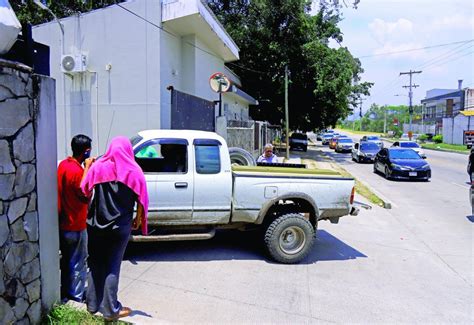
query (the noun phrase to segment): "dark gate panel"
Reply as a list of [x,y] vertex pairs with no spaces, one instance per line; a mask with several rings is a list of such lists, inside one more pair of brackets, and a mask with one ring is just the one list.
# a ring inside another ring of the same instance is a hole
[[188,129],[192,130],[215,131],[215,105],[213,101],[209,101],[183,92],[178,91],[173,89],[171,96],[171,129]]

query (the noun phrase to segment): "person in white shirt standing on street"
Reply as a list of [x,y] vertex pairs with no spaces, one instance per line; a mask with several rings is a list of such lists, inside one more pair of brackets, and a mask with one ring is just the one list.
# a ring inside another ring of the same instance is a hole
[[264,151],[262,155],[257,159],[257,162],[270,163],[278,163],[278,158],[273,152],[273,145],[269,143],[264,146]]

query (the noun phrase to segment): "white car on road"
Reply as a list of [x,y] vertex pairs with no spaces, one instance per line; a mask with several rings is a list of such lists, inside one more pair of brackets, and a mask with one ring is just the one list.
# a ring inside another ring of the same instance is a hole
[[426,154],[425,153],[422,149],[416,142],[412,141],[397,141],[393,143],[392,147],[408,148],[413,150],[419,154],[422,158],[426,158]]

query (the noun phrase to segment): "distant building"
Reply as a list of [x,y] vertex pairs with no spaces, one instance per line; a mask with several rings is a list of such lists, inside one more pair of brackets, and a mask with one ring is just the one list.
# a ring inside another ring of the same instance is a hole
[[458,89],[434,89],[427,91],[426,98],[421,101],[423,111],[422,116],[424,125],[429,125],[434,126],[434,130],[436,134],[443,134],[443,118],[451,118],[457,115],[460,111],[464,109],[464,89],[462,89],[462,80],[459,80],[458,85]]

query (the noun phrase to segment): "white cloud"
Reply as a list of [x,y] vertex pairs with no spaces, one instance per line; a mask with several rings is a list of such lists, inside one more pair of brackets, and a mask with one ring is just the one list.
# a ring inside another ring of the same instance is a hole
[[472,34],[474,27],[474,17],[461,14],[460,13],[449,16],[445,16],[441,18],[434,20],[431,26],[433,30],[442,30],[447,29],[452,30],[456,29],[457,30],[470,30]]
[[369,25],[369,29],[379,43],[383,44],[390,41],[405,39],[413,35],[413,24],[409,19],[401,18],[394,22],[389,22],[379,18],[375,18]]
[[394,42],[386,42],[383,47],[378,48],[374,51],[374,55],[380,55],[388,53],[392,53],[390,55],[390,59],[399,58],[416,59],[424,57],[425,53],[423,50],[411,51],[414,49],[422,48],[424,46],[419,43],[411,42],[395,44]]

